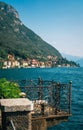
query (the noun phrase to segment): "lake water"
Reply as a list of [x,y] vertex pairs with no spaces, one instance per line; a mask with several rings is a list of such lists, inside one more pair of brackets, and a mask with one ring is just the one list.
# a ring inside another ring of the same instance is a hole
[[9,80],[13,80],[34,79],[38,79],[36,78],[40,77],[45,80],[54,80],[58,82],[58,81],[61,82],[66,82],[64,83],[71,81],[72,81],[72,115],[73,116],[69,117],[68,122],[64,122],[59,124],[59,125],[51,127],[52,128],[48,128],[48,130],[83,130],[83,68],[31,68],[25,69],[27,68],[23,68],[19,69],[6,69],[2,70],[1,68],[0,73],[0,78],[4,78],[4,77],[8,79]]

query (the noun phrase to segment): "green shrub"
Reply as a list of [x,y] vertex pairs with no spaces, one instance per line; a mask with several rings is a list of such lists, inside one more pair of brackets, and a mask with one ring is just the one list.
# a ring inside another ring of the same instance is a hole
[[8,81],[4,78],[2,79],[0,79],[0,98],[19,98],[20,97],[19,94],[21,92],[19,88],[19,85],[13,82]]

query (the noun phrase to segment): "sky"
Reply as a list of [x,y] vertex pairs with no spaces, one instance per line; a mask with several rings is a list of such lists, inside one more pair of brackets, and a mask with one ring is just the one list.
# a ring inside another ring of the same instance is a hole
[[33,31],[38,35],[45,41],[53,46],[62,53],[70,54],[70,55],[83,57],[83,0],[0,0],[1,1],[5,2],[10,5],[11,5],[17,10],[19,14],[19,18],[21,19],[22,23]]

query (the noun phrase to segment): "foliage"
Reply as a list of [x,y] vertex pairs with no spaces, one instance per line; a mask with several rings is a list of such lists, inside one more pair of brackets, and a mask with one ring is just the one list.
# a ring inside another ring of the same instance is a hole
[[19,94],[21,92],[19,88],[18,84],[17,84],[13,82],[8,81],[4,78],[3,78],[1,79],[0,80],[0,98],[19,98],[20,97]]
[[71,67],[80,67],[80,65],[73,61],[69,61],[65,58],[61,58],[56,61],[53,61],[52,63],[52,67],[57,67],[58,65],[63,66],[68,66],[69,65]]

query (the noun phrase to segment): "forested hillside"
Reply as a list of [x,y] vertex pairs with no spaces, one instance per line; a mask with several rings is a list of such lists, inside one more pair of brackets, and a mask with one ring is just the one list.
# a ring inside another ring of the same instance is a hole
[[14,8],[9,5],[8,5],[4,3],[0,2],[0,57],[6,58],[7,54],[12,54],[16,57],[26,58],[27,57],[31,58],[32,57],[36,57],[34,58],[41,57],[39,58],[44,57],[48,57],[46,56],[51,55],[58,56],[60,59],[61,55],[58,50],[53,47],[43,40],[36,34],[31,30],[28,28],[20,21],[18,13]]

